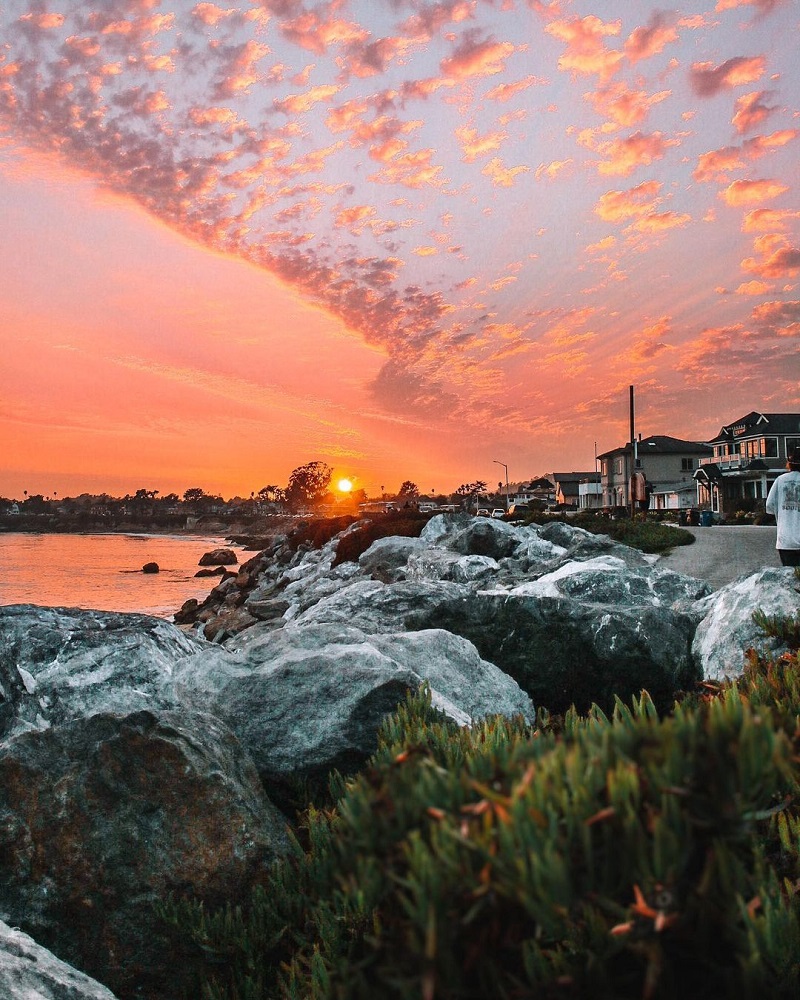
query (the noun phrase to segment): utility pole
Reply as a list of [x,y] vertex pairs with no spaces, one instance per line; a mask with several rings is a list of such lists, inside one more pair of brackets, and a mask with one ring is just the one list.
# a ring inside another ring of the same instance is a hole
[[634,518],[636,506],[634,486],[634,477],[636,470],[637,446],[635,432],[634,385],[629,385],[629,394],[630,426],[631,456],[631,467],[630,474],[628,478],[629,502],[631,519]]
[[506,493],[506,511],[508,511],[509,503],[509,489],[508,470],[508,466],[504,463],[494,459],[492,463],[501,465],[505,471]]

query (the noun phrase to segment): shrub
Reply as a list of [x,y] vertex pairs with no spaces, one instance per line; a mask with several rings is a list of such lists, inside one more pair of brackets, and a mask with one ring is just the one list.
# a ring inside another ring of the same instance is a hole
[[174,908],[173,921],[188,927],[207,960],[203,997],[219,1000],[366,998],[595,998],[747,997],[768,990],[771,997],[795,997],[800,985],[800,815],[797,808],[800,693],[796,653],[772,664],[753,658],[742,680],[688,698],[661,720],[645,692],[630,708],[618,702],[610,719],[596,708],[583,717],[571,710],[558,725],[542,711],[533,730],[520,720],[494,718],[460,729],[432,710],[428,692],[416,696],[385,721],[370,767],[353,779],[333,778],[334,809],[307,812],[303,834],[306,845],[278,864],[249,903],[214,914],[186,906]]

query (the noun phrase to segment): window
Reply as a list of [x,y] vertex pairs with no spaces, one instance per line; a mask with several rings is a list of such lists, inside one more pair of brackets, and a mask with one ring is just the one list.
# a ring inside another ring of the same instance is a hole
[[787,460],[789,456],[793,452],[800,449],[800,438],[790,438],[788,436],[785,440],[786,456]]
[[778,443],[777,438],[769,438],[763,438],[761,441],[761,456],[767,458],[778,458]]
[[691,458],[681,458],[681,471],[693,471],[695,468],[695,460]]
[[603,477],[607,477],[609,472],[609,464],[608,460],[602,460],[601,465],[601,473]]
[[622,475],[623,471],[623,462],[622,458],[617,458],[614,462],[614,475]]

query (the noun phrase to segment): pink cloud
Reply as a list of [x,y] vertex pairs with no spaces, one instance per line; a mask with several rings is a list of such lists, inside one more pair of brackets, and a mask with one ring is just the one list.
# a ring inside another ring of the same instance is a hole
[[720,192],[720,197],[729,205],[733,207],[752,204],[777,197],[788,190],[787,186],[774,179],[759,179],[757,180],[738,180],[730,184],[724,191]]
[[692,65],[690,73],[690,82],[695,93],[701,97],[713,96],[721,91],[757,81],[765,73],[766,61],[764,56],[745,57],[741,56],[732,58],[717,66],[710,62],[696,63]]
[[323,102],[328,102],[341,90],[341,86],[336,84],[327,85],[323,84],[310,89],[302,94],[288,96],[280,100],[276,99],[273,103],[274,107],[288,115],[304,114],[310,110],[317,104]]
[[768,105],[764,102],[768,92],[759,91],[737,97],[735,104],[735,111],[732,122],[738,133],[742,134],[760,125],[777,109],[777,105]]
[[472,30],[465,32],[452,55],[441,62],[441,70],[447,76],[456,79],[465,79],[495,75],[504,70],[506,60],[515,51],[515,46],[510,43],[481,38],[479,32]]
[[605,159],[598,164],[598,170],[601,175],[628,176],[638,167],[650,165],[654,160],[663,158],[668,148],[677,145],[679,140],[666,140],[660,132],[648,134],[637,132],[623,139],[617,139],[597,145],[596,149]]
[[788,221],[795,219],[800,219],[800,211],[779,210],[771,209],[757,209],[750,212],[745,216],[742,227],[743,232],[774,232],[786,230]]
[[714,11],[721,12],[746,6],[756,6],[760,12],[764,14],[770,13],[778,7],[782,5],[783,0],[718,0]]
[[598,74],[601,79],[607,79],[617,70],[624,57],[621,52],[607,49],[604,40],[609,37],[619,36],[621,29],[621,21],[605,22],[592,14],[582,18],[578,17],[554,21],[547,25],[545,30],[557,38],[567,43],[567,51],[560,57],[558,65],[560,69],[583,75]]
[[767,234],[754,240],[754,250],[759,256],[744,259],[741,263],[742,270],[755,274],[762,279],[779,279],[797,275],[800,271],[800,249],[791,245],[788,239],[782,234]]
[[426,149],[387,158],[379,174],[371,175],[370,179],[389,184],[397,184],[414,189],[430,186],[439,187],[443,183],[441,178],[442,166],[433,164],[434,150],[430,149]]
[[660,213],[652,213],[642,216],[633,224],[633,228],[638,232],[655,234],[676,228],[683,227],[691,221],[692,216],[671,211]]
[[572,157],[566,160],[554,161],[548,164],[542,164],[535,170],[535,179],[540,180],[543,176],[552,180],[560,173],[569,167],[573,162]]
[[337,19],[334,15],[335,5],[331,5],[327,11],[321,8],[300,13],[290,20],[282,22],[281,30],[287,39],[307,50],[323,55],[331,45],[352,45],[364,43],[369,37],[369,33],[356,23]]
[[600,115],[607,117],[619,125],[627,127],[634,126],[643,122],[649,113],[651,107],[670,96],[670,91],[662,91],[651,95],[642,90],[633,90],[624,82],[618,82],[584,95]]
[[792,301],[775,301],[767,302],[755,307],[752,314],[753,319],[763,330],[779,337],[800,337],[800,301],[794,300]]
[[204,2],[196,5],[192,10],[192,15],[202,23],[208,26],[215,26],[221,21],[236,13],[236,9],[232,8],[224,9],[212,3]]
[[512,187],[514,180],[521,173],[529,172],[530,168],[524,165],[512,167],[506,167],[499,158],[493,158],[487,166],[482,169],[481,173],[490,178],[494,186],[505,187]]
[[486,98],[490,100],[495,100],[499,102],[506,102],[510,100],[518,94],[523,92],[532,86],[544,84],[545,81],[533,75],[529,75],[523,79],[513,83],[503,84],[499,84],[486,93]]
[[269,47],[250,39],[245,42],[228,47],[212,46],[212,50],[218,53],[222,61],[220,77],[215,88],[215,96],[219,98],[230,97],[238,93],[245,92],[260,79],[256,64],[269,53]]
[[43,30],[62,26],[65,20],[64,14],[59,13],[49,12],[31,12],[21,15],[19,19],[20,22]]
[[474,162],[477,157],[498,150],[507,138],[507,132],[495,131],[479,136],[476,129],[467,127],[457,128],[455,133],[461,145],[464,162]]
[[606,221],[613,222],[620,222],[631,218],[644,216],[652,213],[658,199],[658,195],[662,185],[657,181],[648,181],[626,191],[609,191],[601,197],[595,207],[596,214]]
[[747,162],[755,160],[773,150],[784,146],[798,137],[798,130],[784,129],[768,135],[755,137],[746,141],[740,146],[729,146],[703,154],[698,159],[698,164],[693,174],[694,179],[700,182],[713,180],[726,181],[728,173],[745,166]]
[[679,37],[673,18],[661,12],[655,12],[652,17],[647,27],[638,27],[629,36],[624,45],[624,52],[630,62],[634,63],[660,53],[669,44],[676,41]]
[[473,4],[467,0],[442,0],[442,2],[433,3],[423,7],[415,14],[410,17],[402,24],[401,28],[405,34],[412,38],[426,40],[430,39],[436,35],[445,24],[458,23],[474,18]]
[[742,283],[736,288],[735,293],[738,295],[756,296],[765,294],[771,290],[773,286],[769,284],[756,280],[752,280],[748,282]]

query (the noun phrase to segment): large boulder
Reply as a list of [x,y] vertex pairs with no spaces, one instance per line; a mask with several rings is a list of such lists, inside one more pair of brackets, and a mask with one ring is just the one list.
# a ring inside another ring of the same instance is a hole
[[270,862],[288,849],[284,820],[265,795],[253,764],[229,730],[218,720],[207,715],[141,712],[126,716],[102,714],[45,731],[25,733],[0,745],[0,917],[29,933],[64,960],[107,984],[123,999],[174,1000],[185,988],[182,957],[163,939],[153,904],[187,893],[216,905],[246,895]]
[[292,619],[297,624],[339,623],[352,625],[368,633],[403,631],[407,619],[419,613],[421,609],[435,607],[444,602],[465,597],[471,592],[470,588],[453,582],[424,580],[404,581],[388,584],[375,580],[357,580],[332,593]]
[[645,688],[659,704],[667,706],[674,692],[692,683],[697,675],[690,652],[694,625],[689,617],[669,608],[644,604],[623,606],[589,603],[563,597],[510,595],[496,592],[475,594],[434,605],[407,618],[407,628],[440,628],[468,638],[482,655],[516,680],[536,704],[561,713],[573,704],[583,712],[594,702],[607,709],[612,707],[615,694],[625,699]]
[[520,543],[520,532],[512,525],[502,521],[484,518],[474,518],[450,540],[448,547],[463,555],[475,555],[489,557],[496,560],[512,555]]
[[716,591],[699,603],[698,607],[705,613],[697,628],[692,645],[692,654],[703,677],[710,680],[720,680],[741,675],[745,662],[745,650],[752,648],[761,654],[778,655],[788,648],[778,640],[767,636],[753,619],[754,612],[761,611],[770,616],[785,616],[794,618],[800,610],[800,597],[797,580],[792,568],[766,568],[757,573],[738,579]]
[[168,682],[175,661],[202,648],[202,642],[162,619],[140,615],[18,605],[0,608],[0,740],[30,729],[40,729],[100,712],[128,713],[141,709],[157,710],[176,706]]
[[562,597],[593,604],[666,606],[687,612],[694,609],[696,602],[711,593],[711,589],[706,583],[668,570],[657,570],[647,565],[634,567],[617,555],[604,554],[581,562],[573,561],[561,564],[558,568],[531,581],[517,585],[508,591],[511,595],[531,597]]
[[425,547],[420,538],[391,536],[378,539],[359,557],[358,564],[361,570],[365,573],[384,582],[390,582],[405,577],[405,570],[410,556]]
[[232,640],[226,648],[184,659],[175,675],[182,699],[195,699],[225,718],[253,758],[266,784],[325,774],[334,767],[348,771],[360,766],[375,749],[377,731],[385,715],[393,711],[409,691],[417,690],[426,680],[431,685],[434,703],[462,725],[474,718],[496,713],[532,715],[534,707],[516,683],[492,664],[481,659],[474,647],[462,638],[437,630],[408,634],[369,634],[352,626],[336,623],[285,627],[275,632],[257,626]]
[[12,928],[0,920],[0,996],[5,1000],[115,1000],[114,995],[104,986],[63,962],[17,928]]
[[415,582],[444,580],[461,583],[485,584],[496,577],[500,567],[496,559],[482,555],[460,555],[456,552],[445,549],[427,548],[411,555],[408,561],[406,572],[407,579]]
[[203,566],[220,566],[233,565],[238,563],[238,559],[235,552],[232,549],[223,547],[214,549],[207,552],[201,556],[198,565]]

